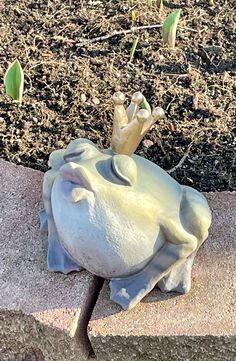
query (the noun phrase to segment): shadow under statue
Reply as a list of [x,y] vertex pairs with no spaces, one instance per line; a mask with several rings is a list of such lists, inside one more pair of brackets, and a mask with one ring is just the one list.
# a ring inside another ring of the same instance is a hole
[[52,152],[49,159],[50,170],[44,174],[43,193],[44,209],[40,211],[41,228],[48,231],[48,270],[66,273],[85,269],[96,275],[110,280],[111,299],[121,305],[123,309],[131,309],[158,284],[159,288],[164,292],[176,291],[182,293],[189,292],[191,285],[191,271],[195,255],[202,243],[206,240],[211,222],[211,213],[205,197],[191,187],[181,185],[157,165],[139,156],[133,154],[143,137],[154,123],[164,117],[164,111],[160,108],[154,108],[151,114],[147,109],[139,109],[144,97],[140,92],[134,93],[132,101],[126,110],[124,106],[125,98],[124,93],[118,92],[112,96],[115,104],[113,130],[110,149],[100,150],[90,140],[78,139],[71,142],[66,149]]

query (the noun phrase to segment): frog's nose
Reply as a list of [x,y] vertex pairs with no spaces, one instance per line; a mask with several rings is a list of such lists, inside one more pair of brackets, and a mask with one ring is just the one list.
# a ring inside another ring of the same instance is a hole
[[112,156],[112,162],[111,164],[112,170],[117,177],[126,184],[130,185],[130,186],[135,184],[137,177],[137,169],[135,161],[129,156],[120,154],[119,154]]

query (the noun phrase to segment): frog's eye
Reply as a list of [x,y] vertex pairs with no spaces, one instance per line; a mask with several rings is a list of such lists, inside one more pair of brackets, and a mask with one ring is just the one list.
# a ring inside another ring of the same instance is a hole
[[121,155],[116,155],[112,157],[111,166],[113,174],[120,180],[123,184],[130,185],[130,186],[135,184],[137,177],[137,169],[135,161],[130,157],[126,155],[123,155],[119,154]]
[[65,152],[64,157],[64,159],[66,163],[71,162],[78,162],[82,160],[85,160],[90,159],[95,157],[99,154],[99,150],[92,144],[89,142],[90,143],[81,142],[83,143],[76,144],[75,143],[73,147],[68,147]]
[[64,158],[65,150],[59,149],[61,150],[56,150],[54,151],[50,154],[48,163],[49,167],[50,167],[57,170],[61,168],[60,167],[66,162],[64,162]]

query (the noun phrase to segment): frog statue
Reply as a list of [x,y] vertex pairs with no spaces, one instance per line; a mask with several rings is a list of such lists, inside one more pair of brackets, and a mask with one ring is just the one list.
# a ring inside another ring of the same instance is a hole
[[144,98],[140,92],[134,93],[130,105],[125,109],[125,95],[118,91],[113,97],[115,107],[111,148],[102,150],[90,141],[85,139],[74,139],[65,149],[53,151],[48,159],[51,169],[44,174],[43,193],[44,209],[40,211],[41,227],[48,231],[48,253],[47,260],[49,270],[67,273],[84,269],[98,276],[110,280],[111,299],[121,305],[123,309],[131,309],[157,285],[164,292],[174,291],[181,293],[189,292],[191,285],[191,270],[194,258],[201,244],[206,240],[211,220],[211,213],[205,197],[191,187],[181,185],[157,165],[139,156],[133,154],[141,140],[153,124],[164,117],[164,111],[158,107],[151,111],[140,108]]

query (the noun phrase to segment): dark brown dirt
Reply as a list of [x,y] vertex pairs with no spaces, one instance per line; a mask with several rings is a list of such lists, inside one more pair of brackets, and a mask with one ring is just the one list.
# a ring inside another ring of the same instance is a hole
[[[170,174],[183,184],[193,185],[201,191],[228,190],[236,189],[236,98],[236,84],[235,79],[236,61],[235,0],[216,0],[216,7],[209,7],[208,0],[195,1],[191,0],[166,1],[164,10],[160,13],[154,2],[150,9],[144,0],[122,1],[36,0],[5,0],[0,3],[0,118],[3,137],[3,159],[45,171],[49,154],[53,150],[65,146],[75,137],[86,137],[103,147],[108,147],[111,133],[113,107],[111,97],[114,91],[121,90],[129,95],[140,89],[152,104],[162,106],[166,112],[166,120],[156,125],[140,145],[137,153],[151,160],[167,170],[177,166]],[[137,16],[136,26],[159,24],[175,8],[181,8],[182,12],[177,35],[177,46],[175,50],[169,50],[163,47],[160,29],[141,30],[137,33],[111,37],[106,40],[92,42],[93,38],[109,34],[117,30],[130,29],[132,25],[131,10],[134,5]],[[16,57],[20,60],[25,74],[24,104],[19,109],[4,93],[3,76],[8,65]],[[137,35],[141,36],[132,62],[129,62],[131,45]],[[81,45],[85,39],[91,39],[86,44]]]

